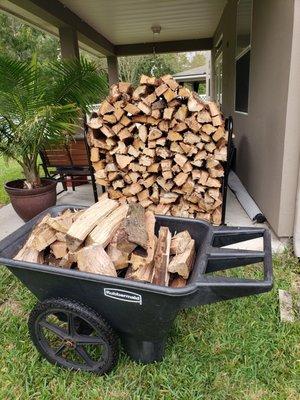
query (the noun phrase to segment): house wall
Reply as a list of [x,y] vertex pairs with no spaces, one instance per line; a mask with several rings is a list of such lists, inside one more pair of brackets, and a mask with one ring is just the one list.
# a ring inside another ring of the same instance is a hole
[[[290,70],[287,103],[287,108],[285,129],[284,152],[282,175],[282,182],[279,221],[279,226],[291,226],[293,222],[293,212],[295,209],[295,221],[296,227],[293,228],[294,236],[296,228],[299,237],[300,219],[300,200],[299,196],[300,182],[299,165],[300,139],[300,50],[300,0],[295,0],[293,29],[293,33],[290,64]],[[296,255],[299,256],[299,244]],[[298,202],[295,200],[298,194]]]
[[[217,43],[219,37],[223,33],[223,102],[222,107],[225,115],[232,115],[234,120],[235,141],[237,148],[237,172],[245,186],[265,215],[272,227],[279,236],[292,236],[299,162],[300,136],[299,127],[290,112],[287,120],[288,107],[292,105],[300,91],[296,93],[291,87],[296,77],[290,77],[291,54],[292,48],[294,12],[294,0],[253,0],[253,6],[250,75],[249,104],[247,114],[234,112],[235,79],[235,45],[237,0],[229,0],[225,8],[218,27],[214,36],[214,43]],[[296,118],[300,115],[300,103]],[[213,61],[215,55],[213,50]]]

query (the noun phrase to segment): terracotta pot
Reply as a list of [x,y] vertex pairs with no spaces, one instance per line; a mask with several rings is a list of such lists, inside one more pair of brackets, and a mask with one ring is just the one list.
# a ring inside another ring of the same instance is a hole
[[50,207],[55,205],[57,196],[56,193],[56,188],[57,182],[50,179],[42,179],[42,186],[38,188],[30,189],[23,189],[24,180],[16,180],[5,183],[5,188],[10,198],[12,206],[16,212],[25,222],[28,221],[41,212]]

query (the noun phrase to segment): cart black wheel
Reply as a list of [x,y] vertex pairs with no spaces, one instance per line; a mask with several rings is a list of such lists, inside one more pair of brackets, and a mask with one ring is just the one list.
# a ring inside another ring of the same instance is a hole
[[50,362],[66,368],[102,374],[109,372],[117,362],[118,356],[118,342],[117,337],[112,329],[102,317],[93,310],[77,302],[67,299],[57,298],[46,300],[37,304],[30,314],[28,325],[31,338],[38,351]]

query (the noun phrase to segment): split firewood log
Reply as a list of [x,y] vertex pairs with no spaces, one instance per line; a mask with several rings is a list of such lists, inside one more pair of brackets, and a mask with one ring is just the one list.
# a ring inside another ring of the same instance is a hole
[[180,276],[176,276],[178,277],[173,278],[170,285],[173,288],[180,288],[186,286],[187,282],[187,280]]
[[185,279],[188,279],[190,271],[192,267],[195,255],[195,242],[192,238],[187,246],[185,250],[181,253],[175,255],[170,262],[168,266],[168,271],[171,273],[177,273]]
[[183,253],[192,239],[188,231],[186,230],[181,232],[180,232],[173,236],[171,240],[170,250],[170,254],[174,255]]
[[[35,226],[22,248],[15,257],[14,259],[43,264],[50,260],[52,265],[57,265],[60,263],[51,261],[51,257],[57,259],[61,259],[67,255],[66,236],[66,232],[72,224],[81,215],[82,211],[75,211],[67,210],[56,217],[52,217],[48,214]],[[44,260],[43,251],[48,248],[52,251],[50,259],[47,255]]]
[[117,276],[115,268],[113,263],[110,258],[107,254],[104,249],[99,243],[95,245],[87,246],[78,251],[77,258],[77,264],[80,271],[98,274],[105,275],[113,276]]
[[[65,232],[69,222],[64,225],[62,215],[66,220],[71,217],[74,222],[71,227],[86,214],[90,223],[88,210],[95,209],[94,205],[84,210],[76,211],[66,210],[63,214],[53,217],[48,214],[35,226],[24,245],[15,257],[16,260],[50,265],[54,267],[67,269],[75,268],[81,271],[103,275],[123,277],[127,279],[151,283],[176,288],[184,287],[192,268],[195,255],[195,242],[187,231],[176,233],[171,238],[171,233],[168,227],[160,226],[157,239],[155,232],[155,216],[153,211],[149,209],[147,211],[139,204],[132,203],[128,205],[126,201],[100,220],[96,226],[75,250],[69,248]],[[219,191],[215,188],[211,188],[205,195],[209,204],[219,200]],[[165,214],[172,204],[157,204],[152,206]],[[187,202],[181,199],[180,208],[185,210],[191,207]],[[213,212],[213,218],[220,218],[217,207]],[[109,201],[108,196],[103,196],[102,201]],[[37,235],[41,235],[37,246],[36,241]],[[164,163],[163,169],[168,169],[168,163]],[[205,211],[200,212],[205,219]],[[51,226],[47,224],[51,217]],[[52,227],[58,228],[56,232]],[[155,185],[156,191],[159,185]],[[41,249],[33,248],[35,246]]]
[[169,280],[169,269],[168,271],[170,255],[171,233],[167,227],[161,227],[159,231],[157,243],[154,258],[154,269],[153,274],[152,283],[157,285],[168,286]]
[[119,248],[114,244],[110,243],[107,248],[107,253],[113,263],[116,270],[120,270],[125,268],[128,267],[129,263],[129,259],[130,253],[117,249]]
[[[101,106],[96,117],[89,122],[89,143],[91,147],[91,159],[93,163],[97,183],[106,187],[109,197],[120,202],[139,203],[146,209],[179,216],[202,218],[216,224],[220,224],[222,212],[222,186],[224,174],[224,163],[227,158],[227,147],[228,135],[225,130],[224,119],[216,103],[202,101],[197,94],[181,86],[169,75],[164,76],[159,79],[142,75],[139,87],[133,90],[126,81],[112,86],[108,97]],[[216,188],[220,194],[213,204],[206,193],[212,188]],[[198,207],[194,194],[199,187],[202,194]],[[178,206],[182,200],[190,204],[185,210]],[[163,190],[158,191],[154,186],[157,182]]]
[[146,222],[145,209],[141,205],[137,204],[130,204],[127,215],[125,220],[124,227],[129,242],[134,243],[138,245],[147,250],[148,240],[148,236],[146,228]]
[[32,249],[29,247],[24,246],[16,255],[14,258],[14,260],[42,264],[44,263],[43,251],[39,251],[35,249]]
[[118,207],[118,202],[114,200],[108,198],[107,192],[99,197],[99,201],[84,211],[79,217],[72,225],[68,231],[66,236],[68,248],[74,252],[83,242],[89,234],[100,222],[102,220],[114,210]]
[[140,251],[138,254],[132,252],[129,262],[129,267],[126,273],[125,278],[134,280],[151,282],[152,281],[154,261],[155,250],[157,239],[154,232],[155,226],[155,217],[153,212],[147,211],[145,214],[145,225],[147,236],[147,249],[142,255]]
[[120,225],[118,229],[112,238],[107,248],[107,253],[113,261],[116,270],[122,269],[128,267],[129,263],[129,259],[131,254],[137,246],[137,244],[133,243],[128,240],[128,236],[124,224],[124,220]]
[[68,251],[66,242],[62,242],[57,240],[50,245],[50,248],[55,258],[63,258],[67,256]]
[[41,221],[37,224],[31,233],[28,239],[25,243],[23,247],[15,257],[18,257],[18,259],[22,259],[19,257],[25,257],[29,259],[35,257],[34,253],[31,253],[30,250],[36,250],[37,252],[41,252],[54,242],[56,241],[56,231],[48,225],[48,220],[52,217],[48,214],[43,217]]
[[73,212],[69,209],[65,211],[60,215],[56,217],[51,217],[47,220],[47,224],[56,231],[58,232],[67,233],[73,223],[75,219],[79,217],[80,213],[81,212]]
[[118,207],[104,218],[100,220],[98,225],[94,228],[88,236],[85,242],[89,245],[94,244],[100,244],[105,248],[110,242],[121,224],[125,220],[128,210],[129,206],[127,204],[123,204]]
[[148,265],[144,264],[141,264],[139,268],[136,269],[132,267],[134,266],[129,266],[129,267],[126,272],[125,279],[129,279],[138,281],[142,281],[151,283],[153,272],[153,268]]

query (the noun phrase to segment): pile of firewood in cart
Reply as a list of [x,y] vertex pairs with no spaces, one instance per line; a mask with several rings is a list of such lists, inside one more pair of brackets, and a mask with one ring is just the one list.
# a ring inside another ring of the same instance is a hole
[[227,150],[228,134],[225,130],[223,117],[215,103],[202,101],[197,94],[179,85],[169,74],[160,78],[149,77],[142,75],[139,86],[134,90],[130,83],[121,82],[112,86],[108,98],[101,103],[98,112],[93,114],[88,124],[88,140],[91,150],[91,157],[97,183],[105,187],[109,197],[123,203],[139,203],[145,208],[157,214],[166,214],[203,219],[217,225],[221,224],[222,206],[222,180],[224,176],[224,163],[227,159]]
[[47,214],[34,228],[23,247],[14,258],[15,260],[31,262],[99,274],[146,282],[164,286],[181,287],[185,286],[193,266],[195,255],[195,242],[187,231],[177,232],[172,236],[167,226],[161,226],[155,235],[155,216],[153,212],[145,209],[139,204],[120,204],[115,200],[109,199],[106,192],[100,197],[98,202],[86,209],[76,211],[68,209],[56,217]]

